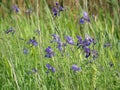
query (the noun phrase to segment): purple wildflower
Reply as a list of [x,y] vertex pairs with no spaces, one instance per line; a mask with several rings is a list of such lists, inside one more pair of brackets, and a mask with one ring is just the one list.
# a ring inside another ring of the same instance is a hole
[[57,47],[59,51],[63,51],[63,49],[66,45],[67,44],[63,43],[61,41],[57,43],[59,45]]
[[53,7],[52,9],[54,16],[57,16],[58,12],[58,11],[56,7]]
[[34,39],[30,39],[27,43],[33,45],[34,46],[38,46],[38,42],[36,41],[34,37],[32,38]]
[[63,11],[64,9],[61,5],[59,8],[59,11]]
[[86,36],[84,41],[82,43],[84,48],[84,46],[90,46],[92,42],[93,43],[95,44],[95,43],[94,39],[89,36]]
[[51,47],[49,45],[48,48],[45,49],[46,54],[45,57],[50,58],[54,56],[54,53]]
[[91,38],[91,37],[87,35],[85,38],[85,42],[86,46],[88,46],[93,42],[93,38]]
[[71,68],[72,70],[76,72],[77,71],[81,71],[81,68],[79,67],[75,64],[73,64]]
[[98,54],[97,51],[93,50],[89,50],[91,49],[87,47],[89,46],[93,43],[94,44],[96,44],[95,40],[89,36],[87,35],[83,41],[82,38],[79,36],[77,36],[77,37],[78,40],[77,45],[79,49],[81,46],[84,51],[86,55],[85,56],[87,59],[92,53],[92,57],[95,58],[99,55]]
[[14,11],[18,13],[19,11],[19,9],[15,4],[12,8]]
[[67,43],[73,45],[74,45],[74,41],[73,41],[72,37],[68,36],[65,37]]
[[50,58],[54,56],[54,53],[46,53],[45,57]]
[[60,5],[58,4],[60,3],[56,2],[56,6]]
[[46,64],[47,69],[48,69],[47,73],[48,75],[49,71],[52,71],[54,73],[56,71],[54,67],[53,68],[50,64]]
[[55,68],[53,67],[52,66],[51,70],[54,74],[55,71]]
[[85,39],[82,43],[82,45],[83,47],[88,46],[92,45],[91,44],[91,42],[89,40]]
[[90,53],[86,53],[85,57],[88,58],[90,55]]
[[88,13],[87,12],[83,12],[83,18],[87,20],[89,19]]
[[53,34],[52,33],[53,39],[51,42],[60,42],[60,38],[59,35]]
[[48,48],[45,49],[45,52],[50,53],[54,52],[53,51],[51,47],[49,45]]
[[81,36],[77,36],[78,42],[77,40],[77,45],[79,49],[81,45],[82,46],[83,43],[82,38]]
[[56,2],[56,6],[52,8],[53,14],[55,16],[59,15],[57,16],[59,16],[61,11],[63,11],[65,9],[61,6],[60,6],[58,2]]
[[46,64],[47,69],[50,70],[51,69],[51,65],[50,64]]
[[90,22],[90,19],[87,12],[83,12],[83,16],[81,17],[80,22],[82,24],[84,24],[85,21]]
[[90,46],[92,42],[93,43],[95,44],[96,43],[93,38],[89,37],[91,36],[86,36],[84,40],[81,40],[83,39],[79,36],[77,36],[78,41],[77,44],[77,45],[79,49],[82,45],[82,48],[85,48],[86,46]]
[[81,42],[82,41],[82,37],[81,36],[77,36],[78,41]]
[[90,55],[90,49],[85,47],[84,50],[86,54],[85,58],[86,57],[87,59]]
[[82,17],[79,22],[82,24],[84,24],[84,18]]
[[86,53],[90,53],[90,48],[86,48],[88,47],[84,48],[84,49]]

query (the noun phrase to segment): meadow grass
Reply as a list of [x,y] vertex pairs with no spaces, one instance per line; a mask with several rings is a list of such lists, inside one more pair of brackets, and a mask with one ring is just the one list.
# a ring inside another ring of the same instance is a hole
[[[33,12],[29,15],[22,15],[21,12],[15,13],[15,12],[11,14],[5,13],[9,16],[5,18],[1,18],[0,23],[1,26],[0,31],[0,89],[3,90],[119,90],[120,88],[120,61],[119,63],[120,57],[120,37],[119,22],[120,24],[118,13],[115,9],[119,7],[114,8],[114,18],[111,17],[109,13],[99,13],[96,20],[93,15],[89,15],[90,19],[90,23],[86,23],[82,24],[79,23],[79,19],[80,19],[84,10],[81,8],[73,14],[69,7],[60,13],[60,16],[54,17],[51,11],[47,5],[44,1],[45,6],[39,16],[37,12]],[[76,36],[81,36],[84,40],[86,34],[95,39],[96,43],[95,45],[90,46],[91,49],[95,49],[98,53],[98,57],[94,59],[90,56],[89,58],[85,58],[85,54],[83,53],[81,49],[77,49],[77,40]],[[71,36],[76,44],[74,45],[67,44],[65,48],[65,52],[61,52],[56,49],[57,45],[55,42],[51,43],[50,42],[52,39],[52,34],[56,34],[60,36],[62,42],[66,42],[65,36]],[[51,58],[45,58],[45,49],[50,45],[56,55]],[[38,43],[38,46],[33,46],[26,43],[32,38],[35,37],[35,39]],[[47,71],[46,64],[49,64],[55,68],[55,72],[49,72],[47,75]],[[70,68],[74,64],[82,68],[80,71],[75,72]],[[13,28],[13,32],[7,33],[6,32],[9,28]],[[28,49],[28,53],[24,54],[24,48]],[[110,46],[104,47],[104,44],[110,44]],[[73,17],[75,13],[76,17]],[[38,34],[38,30],[40,31]]]

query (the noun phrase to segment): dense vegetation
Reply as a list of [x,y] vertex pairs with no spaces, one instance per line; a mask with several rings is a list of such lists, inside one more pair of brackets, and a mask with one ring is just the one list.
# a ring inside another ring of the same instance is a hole
[[112,7],[112,11],[104,8],[97,8],[95,12],[88,7],[83,7],[78,5],[79,9],[73,6],[65,6],[65,4],[61,5],[60,3],[56,2],[50,7],[45,0],[42,0],[38,3],[39,0],[36,0],[37,4],[36,5],[37,8],[32,8],[32,5],[27,4],[28,8],[23,8],[26,10],[24,11],[21,6],[19,9],[19,3],[12,5],[8,3],[10,7],[9,8],[1,1],[2,14],[0,16],[1,17],[0,22],[1,27],[0,28],[0,89],[3,90],[120,90],[120,26],[119,28],[120,23],[119,10],[120,6],[117,0],[111,0]]

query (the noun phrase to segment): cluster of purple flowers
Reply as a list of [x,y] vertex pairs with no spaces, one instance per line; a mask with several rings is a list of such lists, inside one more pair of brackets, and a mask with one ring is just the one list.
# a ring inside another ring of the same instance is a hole
[[[74,41],[73,41],[72,37],[68,36],[65,36],[66,43],[63,43],[60,38],[59,35],[53,34],[52,35],[53,39],[51,41],[52,44],[53,42],[57,43],[57,47],[59,51],[64,51],[65,47],[66,47],[67,43],[71,45],[74,45]],[[50,58],[54,56],[54,53],[51,47],[49,45],[45,50],[46,54],[45,57]]]
[[59,16],[61,11],[63,11],[65,9],[60,5],[59,4],[57,1],[56,4],[52,9],[54,17],[55,16]]
[[[78,42],[77,40],[77,45],[78,49],[81,48],[82,48],[82,49],[85,53],[86,54],[85,57],[88,58],[91,54],[93,58],[95,58],[99,55],[98,54],[96,50],[91,50],[89,46],[92,44],[95,45],[96,43],[93,37],[92,39],[90,36],[86,36],[84,40],[83,40],[81,36],[77,36]],[[65,47],[67,44],[74,45],[74,43],[73,38],[69,36],[65,36],[66,43],[63,43],[60,38],[59,35],[53,34],[52,33],[53,39],[52,38],[51,43],[54,42],[58,43],[57,44],[57,46],[58,50],[63,51],[64,48],[65,50]],[[54,53],[50,46],[48,48],[47,47],[45,51],[46,53],[45,57],[46,57],[50,58],[54,56]]]
[[89,36],[86,36],[84,40],[81,40],[83,39],[79,36],[77,36],[78,41],[77,44],[78,48],[82,48],[84,51],[86,55],[85,56],[87,59],[92,53],[93,58],[97,57],[98,55],[97,51],[95,50],[90,50],[89,46],[93,43],[95,46],[96,43],[94,39]]
[[57,47],[59,51],[63,51],[63,49],[66,45],[66,43],[63,43],[60,38],[60,36],[55,34],[52,34],[53,40],[51,40],[51,44],[52,42],[56,42],[57,43]]

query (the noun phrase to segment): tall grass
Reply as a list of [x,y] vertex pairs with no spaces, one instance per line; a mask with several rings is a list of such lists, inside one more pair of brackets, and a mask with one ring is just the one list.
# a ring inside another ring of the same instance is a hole
[[[119,63],[120,56],[120,33],[119,26],[120,22],[119,11],[120,6],[117,0],[112,1],[113,7],[113,11],[114,19],[109,12],[104,10],[105,9],[98,8],[97,14],[93,15],[93,13],[89,13],[90,18],[91,22],[90,23],[80,24],[79,19],[81,18],[83,10],[89,11],[88,7],[81,7],[77,10],[73,6],[73,12],[69,6],[62,12],[61,12],[59,17],[54,17],[51,10],[45,0],[42,0],[38,3],[39,0],[36,0],[35,10],[29,15],[23,14],[22,15],[23,11],[16,13],[12,11],[10,15],[9,12],[10,9],[6,8],[1,2],[1,6],[7,11],[3,13],[8,17],[1,18],[0,23],[1,26],[0,31],[0,89],[3,90],[120,90],[120,61]],[[55,43],[49,43],[52,39],[51,34],[55,34],[59,35],[63,42],[65,42],[65,36],[71,36],[76,44],[77,40],[76,35],[82,36],[83,40],[85,37],[85,35],[89,35],[95,39],[96,45],[90,47],[95,49],[98,53],[98,56],[94,61],[92,57],[86,58],[82,50],[78,49],[76,45],[72,46],[71,45],[67,45],[64,53],[59,52],[56,48],[57,47]],[[45,58],[45,49],[50,45],[55,53],[55,56],[51,58]],[[28,40],[33,38],[34,36],[38,43],[37,47],[27,44]],[[46,65],[47,63],[51,64],[56,70],[55,73],[51,72],[47,74],[47,70]],[[71,66],[76,63],[82,70],[75,73],[71,70]],[[15,32],[6,34],[6,31],[12,27]],[[28,49],[28,54],[23,53],[24,48]],[[103,47],[106,43],[111,45],[107,47]],[[40,29],[40,34],[35,32]]]

